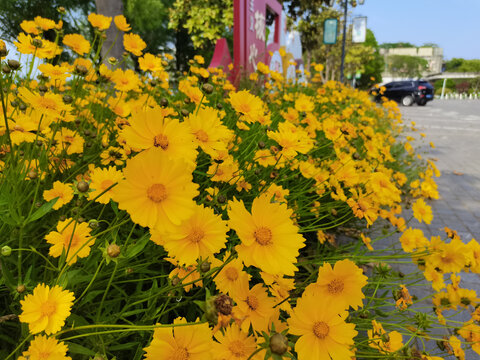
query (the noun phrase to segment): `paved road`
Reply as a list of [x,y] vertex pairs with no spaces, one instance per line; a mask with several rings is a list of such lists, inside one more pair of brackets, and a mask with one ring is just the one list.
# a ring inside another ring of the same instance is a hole
[[[423,157],[436,159],[435,163],[442,174],[440,178],[436,178],[440,199],[430,202],[434,215],[434,219],[430,225],[419,224],[414,218],[411,226],[422,229],[427,237],[439,235],[444,239],[445,235],[443,230],[445,226],[457,231],[462,240],[467,244],[473,237],[480,242],[480,100],[435,100],[424,106],[400,107],[405,124],[409,124],[414,121],[418,130],[426,135],[425,140],[416,143]],[[475,290],[480,297],[480,278],[477,274],[467,273],[462,273],[461,287]],[[428,283],[425,287],[412,290],[418,295],[423,297],[431,293]],[[465,310],[461,315],[454,317],[458,321],[469,321],[469,313]],[[470,350],[465,353],[468,360],[480,359],[479,355]],[[431,140],[435,145],[434,150],[428,145]],[[430,343],[429,348],[433,351],[435,347]],[[429,301],[424,305],[431,306]]]
[[[430,202],[435,215],[432,224],[424,228],[426,235],[437,235],[441,233],[439,229],[447,226],[457,231],[464,242],[467,242],[474,238],[480,241],[480,100],[435,100],[424,106],[401,107],[403,118],[408,125],[413,120],[420,131],[426,134],[426,140],[420,150],[425,152],[424,156],[437,159],[436,164],[443,175],[436,180],[441,199]],[[428,144],[430,140],[437,146],[431,150]]]

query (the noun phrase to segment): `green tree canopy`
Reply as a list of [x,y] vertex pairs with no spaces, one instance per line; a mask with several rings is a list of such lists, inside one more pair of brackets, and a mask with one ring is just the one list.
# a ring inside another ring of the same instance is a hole
[[428,65],[428,61],[422,58],[413,56],[403,55],[392,55],[388,57],[387,63],[388,67],[388,71],[395,76],[402,77],[412,78],[421,77],[422,73],[426,69]]
[[445,65],[445,70],[451,72],[480,72],[480,59],[467,60],[462,58],[452,58],[452,59],[446,62]]
[[398,42],[394,43],[383,43],[379,45],[380,48],[387,49],[402,48],[406,48],[417,47],[417,46],[408,42]]

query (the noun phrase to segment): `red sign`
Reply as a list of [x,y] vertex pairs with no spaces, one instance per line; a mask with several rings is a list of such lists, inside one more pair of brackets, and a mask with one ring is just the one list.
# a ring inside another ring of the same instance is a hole
[[[234,69],[231,77],[234,83],[238,83],[240,78],[255,71],[258,61],[269,65],[270,57],[269,52],[274,52],[280,48],[281,15],[282,7],[276,0],[234,0]],[[217,41],[213,58],[210,67],[223,66],[226,68],[225,63],[231,59],[225,39],[221,39]],[[266,45],[266,30],[267,12],[274,16],[273,39],[272,43]]]

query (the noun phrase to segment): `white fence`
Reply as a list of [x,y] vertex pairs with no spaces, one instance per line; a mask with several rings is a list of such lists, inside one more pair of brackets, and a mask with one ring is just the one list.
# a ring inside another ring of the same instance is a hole
[[463,93],[448,93],[450,94],[446,94],[442,97],[441,95],[436,95],[435,97],[436,99],[455,100],[480,100],[480,93],[467,94]]

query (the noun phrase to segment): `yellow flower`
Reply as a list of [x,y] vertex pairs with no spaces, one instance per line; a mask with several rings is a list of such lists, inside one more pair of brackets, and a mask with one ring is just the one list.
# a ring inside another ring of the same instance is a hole
[[125,32],[130,31],[131,29],[130,25],[128,24],[126,19],[124,15],[118,15],[114,17],[114,23],[118,30]]
[[53,334],[57,332],[64,326],[66,318],[70,315],[70,311],[73,304],[74,298],[74,293],[63,289],[57,285],[52,288],[44,284],[40,284],[35,287],[32,294],[27,295],[20,303],[22,308],[22,312],[19,316],[20,321],[28,323],[31,334],[35,334],[43,331],[47,334]]
[[[211,330],[206,322],[201,324],[195,324],[180,326],[173,326],[170,328],[155,328],[152,341],[149,346],[145,348],[145,360],[185,360],[189,359],[202,360],[212,360],[212,347],[213,343]],[[177,318],[173,323],[179,325],[186,324],[186,320],[182,318]]]
[[38,70],[40,70],[43,74],[44,75],[50,78],[50,80],[54,81],[58,80],[61,82],[65,81],[68,76],[69,76],[68,72],[69,68],[62,66],[55,66],[51,64],[47,63],[43,64],[38,65]]
[[355,310],[363,306],[362,300],[366,296],[362,293],[362,289],[367,283],[367,278],[363,273],[362,269],[357,266],[351,260],[346,259],[336,262],[333,268],[330,263],[326,263],[319,269],[317,282],[306,287],[318,297],[327,301],[335,302],[337,306],[347,310],[350,306]]
[[216,157],[219,151],[227,151],[227,142],[232,137],[232,133],[221,121],[219,112],[211,107],[202,107],[197,112],[189,115],[185,122],[189,127],[191,132],[195,137],[195,141],[196,145],[201,147],[205,152],[213,157]]
[[34,19],[35,24],[43,31],[47,31],[54,28],[55,27],[55,23],[54,21],[40,16],[36,16]]
[[336,303],[329,302],[317,297],[312,294],[305,291],[303,296],[297,302],[297,306],[293,309],[293,313],[288,322],[290,328],[289,333],[300,336],[295,345],[295,350],[298,355],[298,360],[323,360],[327,359],[338,360],[350,359],[355,356],[352,348],[354,344],[353,338],[357,335],[354,324],[349,324],[345,322],[349,312],[342,311],[343,307],[339,307]]
[[255,339],[253,336],[248,336],[248,334],[241,331],[239,327],[234,323],[225,330],[223,334],[220,332],[216,332],[214,336],[218,342],[213,342],[213,360],[239,360],[256,359],[256,357],[250,357],[255,351],[257,347]]
[[408,228],[404,232],[399,239],[403,249],[406,252],[412,252],[416,249],[420,249],[428,245],[428,241],[425,237],[421,229],[416,229]]
[[112,19],[111,17],[107,17],[103,15],[99,14],[91,13],[88,16],[88,20],[94,28],[96,28],[100,31],[102,31],[107,30],[110,26]]
[[73,199],[73,195],[74,193],[70,185],[63,183],[59,181],[54,181],[53,188],[49,190],[45,190],[43,194],[43,198],[47,201],[49,201],[55,198],[58,198],[52,208],[56,210],[68,203]]
[[141,83],[136,73],[132,70],[128,69],[124,71],[121,69],[116,69],[111,75],[111,79],[115,84],[115,88],[120,91],[125,92],[131,91],[131,90],[135,91],[139,91]]
[[127,51],[131,53],[136,56],[140,56],[142,55],[142,51],[146,48],[146,43],[142,40],[140,36],[136,34],[125,34],[124,37],[123,43],[126,51]]
[[123,179],[123,174],[114,167],[111,166],[107,169],[95,168],[91,175],[91,180],[90,187],[93,191],[88,194],[88,199],[95,199],[95,201],[104,204],[108,204],[113,194],[111,186]]
[[132,221],[142,226],[147,226],[152,228],[169,226],[173,224],[178,225],[193,213],[195,205],[193,198],[198,195],[198,185],[192,182],[191,168],[183,160],[169,158],[163,151],[147,151],[139,154],[132,159],[128,160],[124,172],[125,180],[120,181],[113,191],[113,199],[119,203],[119,208],[125,210],[131,215]]
[[249,123],[254,122],[263,114],[264,110],[264,104],[260,98],[252,94],[246,90],[244,90],[237,92],[230,92],[228,100],[235,111],[243,115],[244,119]]
[[38,26],[35,22],[36,21],[28,20],[23,20],[20,25],[23,31],[29,34],[35,35],[39,35],[40,34],[40,30]]
[[173,257],[178,260],[180,264],[193,265],[197,259],[202,258],[202,259],[213,258],[213,254],[218,253],[224,246],[227,239],[226,234],[229,229],[225,221],[221,219],[221,216],[215,214],[211,208],[207,208],[201,205],[195,205],[193,215],[183,221],[180,225],[175,227],[163,235],[163,245],[171,257]]
[[162,62],[161,58],[155,56],[147,52],[144,56],[138,59],[140,69],[144,71],[156,72],[161,70],[163,69],[162,65],[161,61]]
[[[214,279],[216,286],[220,292],[230,295],[233,298],[238,298],[239,295],[248,291],[249,285],[250,275],[243,270],[243,264],[241,260],[237,258],[232,260],[225,264]],[[219,267],[224,263],[214,258],[212,262],[212,267]],[[229,257],[229,253],[227,253],[224,258],[225,262]]]
[[426,224],[430,224],[433,219],[433,215],[432,210],[430,206],[426,204],[424,200],[420,198],[412,205],[413,214],[416,219],[421,223],[422,221],[426,223]]
[[121,135],[126,141],[129,146],[135,149],[149,149],[156,150],[157,153],[162,153],[173,159],[180,159],[186,161],[190,167],[194,165],[197,154],[193,136],[185,123],[181,123],[176,119],[166,118],[162,115],[164,110],[159,107],[148,108],[140,112],[133,113],[129,120],[130,126],[126,126],[121,132]]
[[399,332],[395,331],[388,333],[384,330],[382,325],[375,320],[372,320],[373,329],[367,331],[368,337],[371,341],[369,345],[371,347],[379,350],[384,353],[391,353],[395,352],[403,347],[403,337]]
[[34,93],[23,87],[18,88],[20,98],[30,105],[34,109],[41,112],[47,116],[50,116],[54,118],[60,117],[63,114],[68,114],[71,110],[71,106],[64,104],[61,95],[48,92],[43,95],[37,94],[39,93]]
[[82,55],[87,54],[90,52],[90,45],[89,41],[85,39],[82,35],[78,34],[68,34],[64,36],[63,40],[63,44],[64,44],[69,47],[78,54],[82,56]]
[[63,342],[59,341],[53,337],[49,337],[42,335],[37,335],[31,342],[28,350],[23,352],[23,356],[18,359],[19,360],[23,359],[34,360],[71,360],[71,357],[67,356],[68,347]]
[[65,253],[67,257],[67,263],[70,265],[76,262],[78,258],[86,258],[90,253],[90,247],[94,244],[94,239],[90,235],[91,230],[86,222],[78,223],[72,218],[67,218],[67,219],[58,223],[56,229],[58,231],[52,231],[45,236],[47,243],[52,244],[48,254],[54,257],[58,257]]
[[304,94],[300,94],[296,100],[295,103],[295,109],[300,112],[310,112],[314,110],[314,104],[311,97]]
[[237,303],[237,306],[232,310],[236,318],[242,320],[241,329],[244,331],[248,331],[250,324],[256,332],[267,331],[270,325],[269,320],[275,311],[274,307],[274,298],[269,297],[265,289],[262,284],[257,284],[250,289],[241,293],[238,293],[234,299]]
[[293,275],[297,269],[294,264],[300,248],[304,246],[304,238],[298,232],[298,227],[294,225],[291,218],[293,211],[287,208],[287,204],[271,203],[268,194],[253,199],[251,214],[247,211],[242,201],[235,200],[229,203],[229,224],[237,233],[242,243],[236,247],[239,256],[247,266],[253,265],[268,273],[277,274]]

